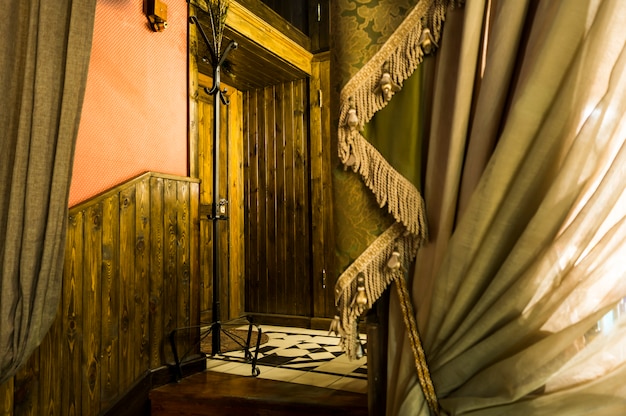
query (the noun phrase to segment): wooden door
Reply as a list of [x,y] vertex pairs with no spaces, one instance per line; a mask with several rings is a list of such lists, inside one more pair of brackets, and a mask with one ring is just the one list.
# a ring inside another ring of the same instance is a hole
[[312,246],[312,266],[314,306],[314,316],[321,318],[332,318],[336,313],[334,291],[337,275],[334,264],[335,248],[333,221],[332,188],[331,168],[333,160],[337,161],[336,150],[331,144],[330,101],[330,52],[323,52],[314,56],[312,64],[312,73],[309,90],[310,124],[310,158],[311,196],[312,228],[311,232]]
[[213,177],[214,97],[207,94],[202,87],[210,86],[211,80],[200,75],[199,80],[200,87],[196,98],[198,135],[197,150],[197,170],[200,181],[200,238],[201,310],[203,322],[212,322],[213,288],[213,238],[219,238],[220,256],[218,260],[219,266],[221,316],[219,318],[223,321],[240,317],[244,311],[244,276],[243,269],[244,251],[243,228],[243,143],[241,123],[242,117],[242,93],[234,88],[222,85],[227,89],[228,105],[220,105],[220,153],[218,162],[220,183],[218,191],[220,199],[225,199],[228,203],[227,208],[228,220],[218,220],[218,236],[213,236],[213,222],[210,218],[213,201]]
[[[247,312],[263,315],[282,315],[284,323],[327,328],[328,318],[335,316],[334,287],[336,279],[333,272],[334,238],[332,223],[331,157],[329,84],[329,53],[324,53],[314,57],[312,78],[293,81],[245,92],[243,98],[243,114],[245,183],[244,196],[245,201],[246,291],[245,303]],[[263,316],[267,322],[280,323],[280,319]]]
[[308,121],[308,84],[306,79],[279,84],[246,92],[244,96],[245,188],[246,218],[245,228],[246,244],[246,310],[256,314],[285,315],[311,317],[313,312],[311,237],[310,176]]

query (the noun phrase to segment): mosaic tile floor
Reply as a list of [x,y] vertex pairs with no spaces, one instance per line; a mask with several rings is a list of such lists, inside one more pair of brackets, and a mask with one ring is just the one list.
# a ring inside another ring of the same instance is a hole
[[[357,360],[350,360],[341,350],[339,346],[339,338],[331,335],[327,331],[313,330],[297,328],[262,325],[261,330],[269,337],[269,341],[259,347],[257,366],[260,371],[258,378],[283,381],[362,393],[367,393],[367,368],[366,355]],[[212,356],[207,359],[207,369],[214,371],[245,376],[251,376],[251,364],[243,362],[244,351],[236,351]],[[365,335],[361,335],[361,341],[366,352],[366,340]]]

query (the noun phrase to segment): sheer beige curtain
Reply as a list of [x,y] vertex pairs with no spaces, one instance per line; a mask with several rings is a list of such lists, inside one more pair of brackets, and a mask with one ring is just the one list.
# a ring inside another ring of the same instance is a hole
[[0,94],[3,102],[0,108],[0,377],[0,383],[8,380],[27,359],[46,334],[57,313],[63,265],[68,197],[73,153],[82,104],[90,53],[96,0],[63,0],[55,1],[22,0],[2,2],[3,23],[0,27]]
[[[626,2],[619,0],[586,0],[488,1],[474,0],[448,14],[438,58],[432,125],[424,191],[432,240],[419,251],[412,280],[414,304],[434,385],[443,411],[455,415],[617,415],[626,412],[626,313],[623,300],[626,294],[626,126]],[[413,359],[396,302],[392,301],[389,349],[387,413],[391,415],[429,415],[415,374]]]

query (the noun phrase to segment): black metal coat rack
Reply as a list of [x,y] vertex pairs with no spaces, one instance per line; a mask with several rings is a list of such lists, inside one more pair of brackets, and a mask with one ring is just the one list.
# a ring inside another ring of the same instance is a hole
[[211,88],[205,88],[206,93],[213,96],[214,112],[213,125],[213,201],[209,218],[213,225],[213,304],[212,344],[212,354],[217,354],[221,352],[220,339],[221,328],[220,283],[220,263],[219,222],[228,220],[227,211],[228,200],[220,198],[219,192],[220,186],[220,169],[219,160],[220,136],[221,132],[220,119],[221,104],[226,105],[230,104],[225,94],[227,90],[221,88],[221,68],[231,50],[236,49],[239,45],[232,40],[221,54],[213,49],[203,29],[196,17],[192,16],[189,20],[196,25],[210,53],[213,72],[213,84]]
[[[220,166],[219,161],[220,149],[220,117],[221,105],[229,105],[229,101],[226,96],[227,89],[221,89],[221,68],[230,52],[238,47],[237,41],[231,40],[223,52],[213,49],[209,40],[196,16],[189,17],[191,23],[196,25],[209,51],[211,63],[213,70],[213,84],[211,88],[205,88],[206,93],[213,96],[214,115],[213,120],[213,201],[208,219],[212,221],[213,229],[213,251],[212,274],[213,288],[212,311],[212,322],[207,330],[200,337],[200,341],[212,333],[212,350],[211,355],[221,354],[221,337],[222,333],[241,346],[245,352],[245,359],[251,361],[253,377],[259,375],[260,371],[256,364],[259,346],[262,333],[261,329],[248,318],[248,332],[245,344],[242,339],[230,333],[223,326],[221,320],[220,291],[220,260],[219,227],[220,221],[228,220],[227,209],[228,201],[220,197]],[[177,379],[182,378],[181,364],[176,347],[175,335],[179,330],[201,327],[197,326],[174,329],[170,335],[170,342],[176,363]],[[254,325],[257,329],[256,347],[254,355],[250,352],[251,333]]]

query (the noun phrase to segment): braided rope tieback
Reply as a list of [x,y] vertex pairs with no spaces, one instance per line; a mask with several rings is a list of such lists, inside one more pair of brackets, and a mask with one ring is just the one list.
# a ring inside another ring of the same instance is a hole
[[387,105],[394,95],[422,61],[426,55],[434,53],[438,46],[447,8],[461,6],[465,0],[420,0],[376,54],[355,74],[350,78],[340,93],[338,140],[338,155],[345,169],[350,169],[361,176],[362,181],[374,195],[379,206],[386,209],[397,222],[378,237],[339,277],[336,285],[335,300],[338,312],[330,329],[341,336],[341,346],[351,358],[355,357],[359,350],[357,321],[362,314],[371,307],[389,285],[395,281],[399,296],[404,322],[408,331],[420,385],[432,414],[439,416],[441,412],[422,346],[405,278],[406,265],[414,260],[418,247],[428,239],[425,204],[418,189],[395,169],[384,157],[361,133],[365,124],[379,111]]
[[402,224],[395,223],[372,243],[357,260],[350,265],[339,278],[336,285],[336,303],[338,307],[338,314],[333,321],[330,330],[341,336],[340,344],[350,358],[359,358],[360,347],[357,324],[358,318],[371,307],[389,285],[395,281],[404,323],[407,329],[420,385],[432,414],[440,415],[440,409],[419,333],[405,277],[407,263],[414,258],[419,244],[419,239],[408,237]]
[[441,411],[426,359],[424,350],[422,344],[409,295],[406,280],[401,276],[395,281],[405,325],[407,328],[414,357],[414,361],[418,376],[418,379],[428,405],[433,415],[439,416]]

